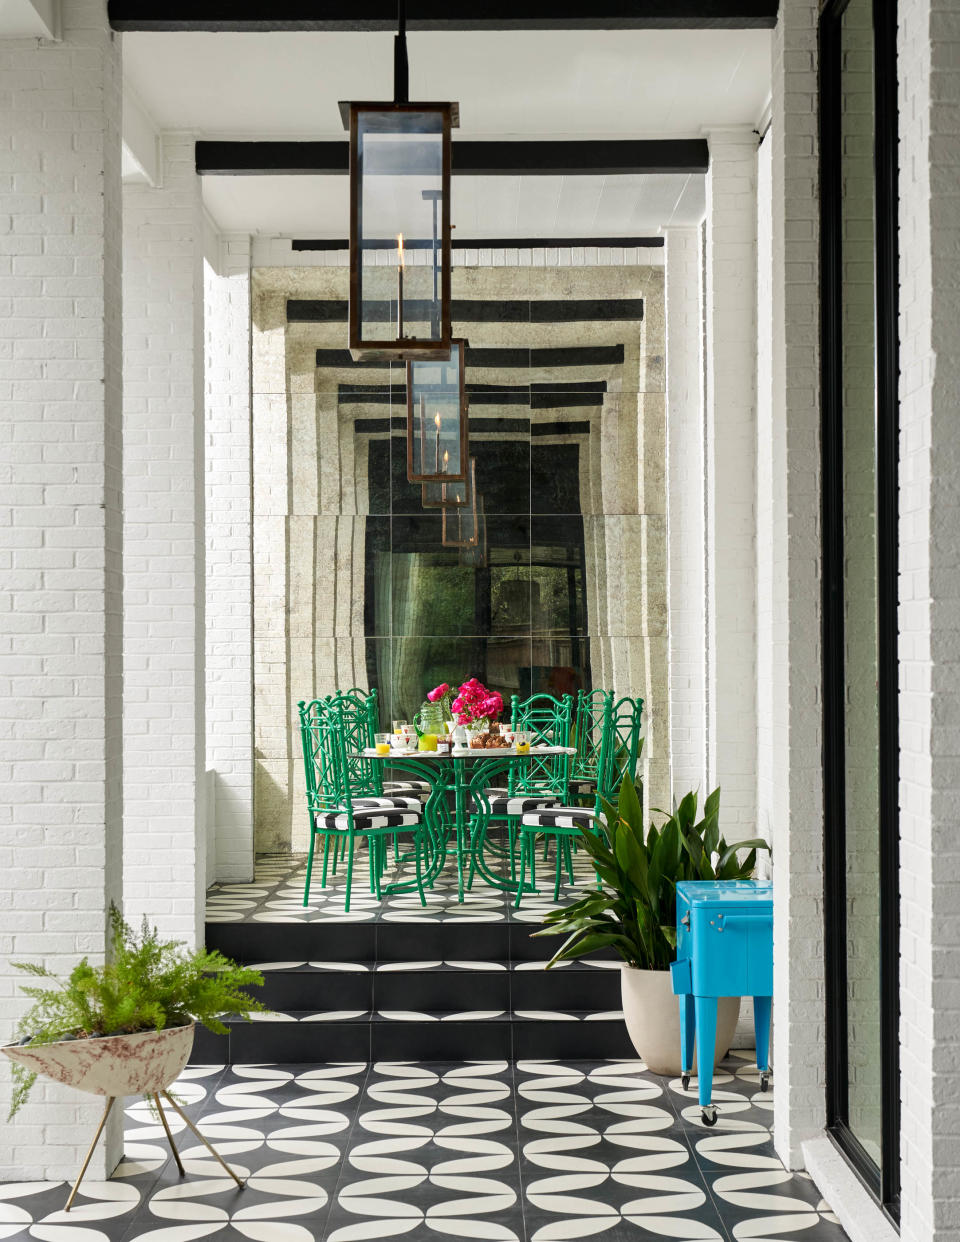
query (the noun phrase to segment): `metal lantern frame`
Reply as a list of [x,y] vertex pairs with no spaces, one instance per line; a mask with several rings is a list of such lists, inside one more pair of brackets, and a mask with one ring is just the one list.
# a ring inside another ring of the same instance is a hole
[[[451,340],[451,129],[459,125],[459,104],[452,102],[377,102],[344,102],[340,104],[342,118],[349,133],[350,230],[349,235],[349,311],[348,346],[353,359],[394,361],[435,358],[449,352]],[[362,185],[358,121],[360,113],[379,113],[387,116],[433,112],[440,118],[441,156],[439,215],[433,253],[438,273],[440,311],[439,336],[435,339],[399,336],[393,339],[365,338],[362,334]]]
[[488,567],[488,559],[487,524],[485,510],[481,510],[480,517],[480,536],[478,546],[469,548],[459,548],[459,562],[461,566],[480,569]]
[[[462,536],[463,517],[467,507],[442,508],[441,546],[449,548],[476,548],[480,542],[481,526],[481,519],[485,520],[485,511],[483,497],[477,490],[475,478],[472,478],[472,502],[471,506],[473,535],[465,540]],[[471,459],[471,469],[475,460]]]
[[[473,480],[475,476],[475,458],[469,457],[466,480],[445,481],[441,483],[424,483],[422,487],[421,504],[425,510],[433,509],[462,508],[472,505],[473,487]],[[428,494],[432,488],[439,492],[439,498],[435,499]]]
[[[421,444],[420,460],[421,472],[414,474],[414,373],[418,360],[408,360],[406,367],[406,464],[408,481],[422,484],[467,482],[471,491],[469,444],[469,406],[465,385],[466,356],[467,340],[462,338],[454,338],[450,343],[447,358],[431,358],[431,362],[442,365],[452,359],[454,348],[458,347],[460,362],[458,376],[459,459],[461,468],[458,472],[443,471],[425,474],[422,469],[425,456],[425,443]],[[420,433],[423,439],[424,426],[422,418]],[[466,498],[461,507],[470,502]]]

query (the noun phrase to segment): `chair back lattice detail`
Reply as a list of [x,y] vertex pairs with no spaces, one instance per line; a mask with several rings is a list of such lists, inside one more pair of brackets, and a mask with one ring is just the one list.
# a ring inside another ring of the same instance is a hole
[[624,777],[629,774],[632,781],[636,784],[638,763],[642,743],[640,738],[644,700],[624,697],[612,705],[608,746],[605,761],[603,782],[599,787],[601,793],[609,800],[615,800]]
[[[533,745],[543,744],[554,747],[569,746],[573,713],[573,700],[569,694],[559,699],[545,693],[533,695],[521,702],[515,694],[511,699],[511,714],[514,730],[531,732]],[[512,765],[508,785],[511,794],[550,794],[567,800],[570,772],[570,755],[562,754],[530,758],[528,762]]]
[[339,707],[329,698],[298,703],[305,770],[306,795],[310,812],[330,811],[348,805],[349,787],[346,777],[346,765]]
[[304,758],[307,800],[311,808],[320,811],[351,807],[353,797],[382,796],[381,766],[371,759],[350,757],[372,746],[377,715],[376,690],[367,695],[361,693],[338,694],[299,704],[300,727]]
[[352,794],[357,797],[380,797],[383,793],[382,777],[383,769],[382,762],[361,756],[364,749],[373,749],[375,742],[375,734],[379,727],[379,711],[376,688],[367,693],[357,690],[339,692],[330,697],[332,702],[339,702],[343,724],[344,749],[348,780]]
[[613,715],[613,692],[603,690],[595,690],[588,692],[580,690],[577,696],[573,745],[577,748],[571,766],[571,780],[602,784],[607,765],[611,738]]

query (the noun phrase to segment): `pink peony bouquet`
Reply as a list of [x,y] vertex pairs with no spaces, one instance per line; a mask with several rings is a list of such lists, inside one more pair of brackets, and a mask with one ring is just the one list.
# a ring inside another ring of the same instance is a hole
[[503,699],[498,692],[490,691],[475,678],[471,678],[459,687],[458,692],[451,705],[452,712],[460,725],[478,724],[495,720],[504,709]]

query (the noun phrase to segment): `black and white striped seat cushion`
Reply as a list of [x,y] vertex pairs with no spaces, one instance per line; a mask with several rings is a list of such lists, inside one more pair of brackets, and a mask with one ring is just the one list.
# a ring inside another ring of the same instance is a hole
[[[419,825],[422,821],[422,815],[419,809],[415,811],[371,807],[363,808],[355,805],[353,815],[354,827],[361,830],[384,828],[398,828]],[[316,819],[318,827],[330,830],[345,830],[350,826],[346,810],[317,812]]]
[[418,798],[421,803],[425,803],[431,795],[433,788],[429,782],[412,779],[408,781],[384,782],[383,786],[384,794],[388,796],[402,796]]
[[503,794],[488,794],[491,815],[505,817],[517,817],[544,807],[556,805],[557,799],[548,795],[520,794],[512,796],[504,792]]
[[577,778],[571,780],[569,786],[571,794],[575,796],[591,796],[596,793],[597,785],[596,779],[590,778]]
[[352,802],[354,809],[394,809],[415,812],[421,812],[421,802],[418,796],[412,795],[389,794],[381,797],[377,796],[362,796],[354,798]]
[[522,825],[547,829],[552,828],[591,828],[597,819],[592,809],[587,808],[557,805],[525,813],[522,818]]

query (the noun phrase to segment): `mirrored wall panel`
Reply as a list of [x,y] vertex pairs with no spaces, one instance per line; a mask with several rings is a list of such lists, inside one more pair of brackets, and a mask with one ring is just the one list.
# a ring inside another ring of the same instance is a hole
[[[645,699],[645,777],[653,801],[666,795],[667,667],[664,487],[664,394],[663,267],[649,266],[576,268],[463,267],[453,270],[453,336],[462,339],[467,480],[423,482],[423,461],[441,468],[455,433],[456,404],[450,392],[434,411],[427,389],[415,390],[419,454],[411,470],[406,367],[377,361],[353,361],[346,347],[347,286],[345,268],[257,269],[254,304],[256,848],[262,850],[303,849],[306,828],[295,719],[297,701],[353,686],[378,688],[383,720],[413,716],[431,686],[476,676],[505,697],[604,686]],[[429,433],[436,413],[441,417],[440,444]]]

